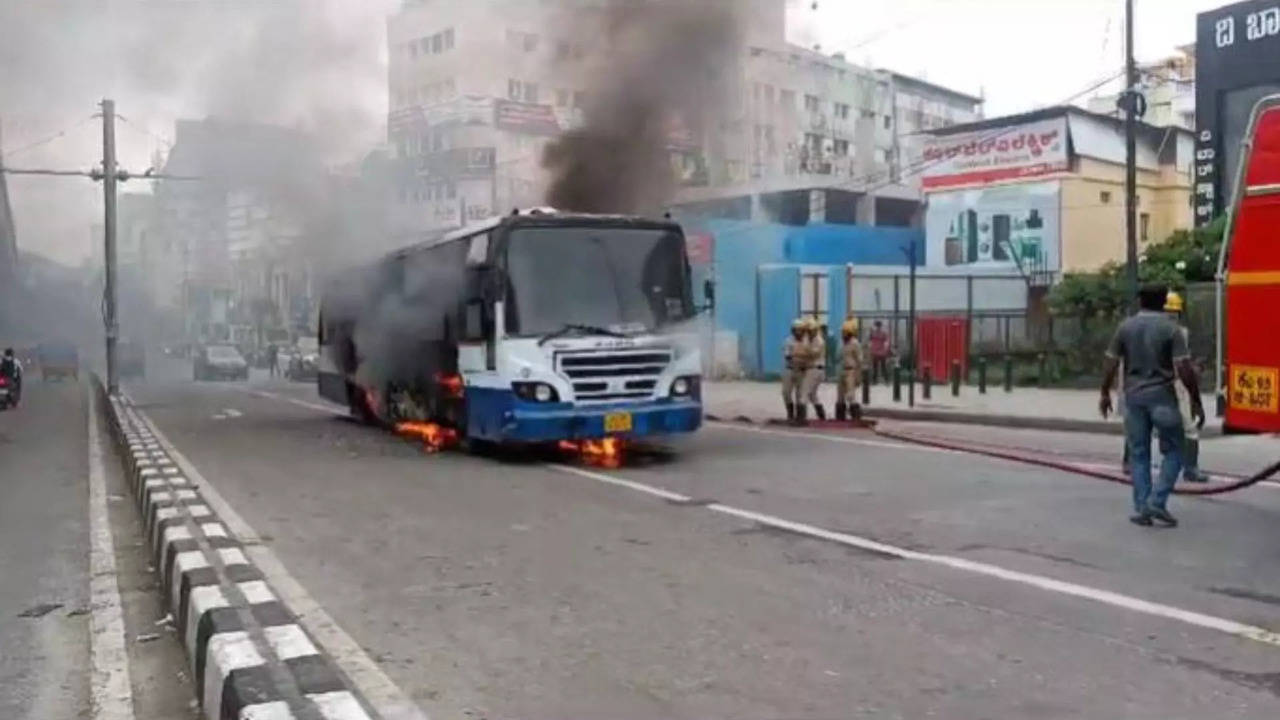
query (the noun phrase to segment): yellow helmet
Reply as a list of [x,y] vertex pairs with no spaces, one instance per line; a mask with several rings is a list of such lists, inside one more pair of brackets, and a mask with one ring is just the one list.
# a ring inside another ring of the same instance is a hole
[[852,318],[847,320],[842,324],[841,328],[842,334],[854,335],[858,334],[859,324],[857,319]]
[[806,329],[810,331],[816,331],[820,329],[819,323],[816,319],[812,317],[807,317],[804,321]]
[[796,318],[791,325],[791,330],[804,330],[808,329],[808,324],[806,318]]
[[1169,312],[1182,312],[1184,308],[1184,301],[1180,294],[1174,291],[1168,291],[1166,298],[1166,302],[1164,307],[1164,311]]

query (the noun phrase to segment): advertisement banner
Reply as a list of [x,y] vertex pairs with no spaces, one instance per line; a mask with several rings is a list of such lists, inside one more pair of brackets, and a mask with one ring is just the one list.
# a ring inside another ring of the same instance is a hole
[[393,136],[406,132],[419,132],[429,127],[450,124],[475,125],[492,123],[494,114],[494,102],[492,98],[473,95],[464,95],[448,101],[427,106],[412,106],[393,111],[388,115],[388,130]]
[[988,183],[1047,174],[1068,169],[1066,116],[1012,126],[989,128],[968,133],[940,136],[926,136],[924,141],[922,183],[925,190],[980,183]]
[[1024,272],[1057,271],[1060,267],[1060,183],[1056,181],[1041,182],[931,193],[926,216],[926,264],[930,266],[1021,266]]
[[494,104],[495,122],[496,127],[528,134],[555,136],[561,132],[561,126],[552,106],[497,99]]

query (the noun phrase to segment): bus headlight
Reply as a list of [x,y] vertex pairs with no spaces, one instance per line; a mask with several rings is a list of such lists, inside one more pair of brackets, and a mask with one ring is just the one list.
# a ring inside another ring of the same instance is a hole
[[512,386],[514,393],[523,400],[530,402],[544,403],[559,402],[559,395],[555,388],[546,383],[538,382],[513,382]]
[[699,380],[697,376],[683,376],[675,379],[672,384],[670,390],[671,397],[697,397],[699,394]]

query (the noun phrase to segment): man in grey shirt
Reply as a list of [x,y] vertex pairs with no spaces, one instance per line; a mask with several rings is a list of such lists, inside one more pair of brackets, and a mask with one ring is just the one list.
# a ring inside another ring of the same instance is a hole
[[[1198,427],[1203,425],[1205,418],[1197,382],[1190,360],[1186,338],[1175,323],[1163,313],[1168,287],[1152,285],[1143,287],[1139,294],[1140,311],[1120,324],[1108,348],[1099,407],[1104,417],[1112,411],[1111,390],[1121,361],[1126,371],[1123,386],[1125,406],[1124,424],[1130,458],[1134,513],[1129,519],[1136,524],[1148,526],[1155,520],[1169,526],[1177,526],[1177,521],[1165,506],[1182,467],[1183,426],[1173,385],[1180,377],[1192,400],[1192,415]],[[1151,437],[1153,430],[1158,434],[1163,459],[1159,480],[1153,490],[1151,474]]]

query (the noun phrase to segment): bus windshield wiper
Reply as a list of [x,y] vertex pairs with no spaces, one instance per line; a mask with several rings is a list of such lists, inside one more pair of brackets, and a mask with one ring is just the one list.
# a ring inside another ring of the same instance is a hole
[[597,326],[581,324],[574,324],[568,323],[563,325],[560,329],[551,332],[543,336],[539,339],[538,344],[540,346],[551,340],[568,334],[575,331],[582,333],[603,335],[618,338],[625,338],[630,337],[623,333]]

